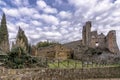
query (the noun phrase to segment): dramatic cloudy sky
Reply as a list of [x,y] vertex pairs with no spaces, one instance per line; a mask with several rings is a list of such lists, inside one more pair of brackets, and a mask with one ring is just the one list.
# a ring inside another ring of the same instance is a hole
[[7,19],[7,24],[9,32],[9,37],[11,42],[15,37],[19,26],[24,30],[29,40],[29,43],[33,43],[32,44],[37,42],[47,40],[61,42],[63,43],[81,39],[81,33],[83,24],[87,21],[92,21],[92,30],[98,30],[98,34],[99,33],[103,32],[105,35],[111,30],[116,30],[117,34],[117,41],[119,44],[120,47],[120,0],[0,0],[0,18],[1,20],[2,13],[5,12]]

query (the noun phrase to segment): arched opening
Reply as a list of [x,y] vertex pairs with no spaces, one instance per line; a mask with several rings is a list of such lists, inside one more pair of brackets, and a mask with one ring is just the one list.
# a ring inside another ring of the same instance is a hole
[[74,59],[74,53],[71,53],[71,59]]

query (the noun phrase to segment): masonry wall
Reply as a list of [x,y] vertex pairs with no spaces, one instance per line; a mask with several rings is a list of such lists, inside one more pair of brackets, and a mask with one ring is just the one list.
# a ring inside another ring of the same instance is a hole
[[91,33],[90,35],[91,31],[91,22],[89,20],[88,23],[87,21],[83,27],[82,35],[83,33],[82,37],[83,41],[83,45],[88,46],[90,46],[91,38]]
[[119,49],[116,41],[116,32],[113,30],[109,32],[106,38],[106,41],[107,39],[106,45],[109,50],[114,53],[119,53]]
[[43,68],[39,69],[41,68],[37,69],[20,69],[22,70],[16,69],[18,70],[10,69],[6,69],[6,70],[2,68],[1,70],[0,68],[0,78],[3,80],[78,80],[92,78],[90,79],[97,78],[120,78],[120,68],[95,68],[93,69],[94,68],[90,69],[51,69]]
[[91,31],[91,23],[89,20],[88,23],[87,21],[83,27],[82,34],[82,39],[83,45],[89,47],[96,48],[96,43],[100,44],[99,45],[98,47],[102,49],[109,49],[109,51],[112,51],[110,52],[117,54],[115,53],[119,53],[119,49],[116,40],[117,42],[116,37],[116,31],[114,30],[108,31],[110,32],[106,35],[108,36],[106,36],[102,33],[98,35],[97,32],[98,31]]

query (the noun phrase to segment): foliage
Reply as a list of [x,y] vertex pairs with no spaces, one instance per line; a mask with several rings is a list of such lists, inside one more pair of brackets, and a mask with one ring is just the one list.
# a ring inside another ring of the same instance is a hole
[[26,38],[26,36],[23,30],[19,27],[19,29],[17,35],[16,43],[19,43],[20,41],[24,42],[24,47],[27,52],[29,47],[27,36]]
[[102,54],[102,50],[98,48],[88,48],[85,52],[85,54],[94,55],[98,55]]
[[5,14],[3,14],[0,26],[0,42],[1,44],[3,40],[4,41],[8,40],[8,32],[6,23],[6,19]]
[[44,41],[45,42],[41,42],[37,43],[37,48],[50,46],[51,45],[60,44],[56,42],[52,42]]
[[[4,67],[17,69],[20,68],[26,68],[37,67],[38,65],[37,65],[39,61],[37,61],[39,60],[35,58],[30,56],[30,55],[27,54],[29,53],[25,53],[24,49],[21,48],[21,47],[17,47],[13,49],[12,48],[11,52],[8,53],[8,55],[7,60],[6,58],[4,65],[6,66]],[[42,64],[39,63],[39,67],[46,67],[44,66],[46,65]]]
[[48,62],[48,67],[51,68],[55,69],[56,68],[68,69],[75,68],[79,69],[84,68],[88,69],[91,68],[98,68],[102,67],[100,68],[111,67],[119,67],[120,65],[120,64],[99,64],[92,62],[87,61],[83,62],[85,61],[75,60],[71,60],[67,59],[69,60],[57,60],[53,62]]

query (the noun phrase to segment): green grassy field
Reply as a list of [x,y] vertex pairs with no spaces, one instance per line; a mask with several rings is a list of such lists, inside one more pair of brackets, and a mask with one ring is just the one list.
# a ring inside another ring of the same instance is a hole
[[59,61],[48,63],[49,68],[82,68],[82,64],[81,61],[70,60],[67,60],[63,61]]
[[86,64],[88,63],[82,63],[81,61],[75,60],[65,60],[61,61],[57,60],[53,62],[48,62],[48,67],[51,68],[60,68],[64,69],[64,68],[66,69],[69,68],[67,69],[72,68],[96,68],[101,67],[99,68],[110,67],[116,67],[120,66],[120,64],[108,65],[104,65],[92,63]]

